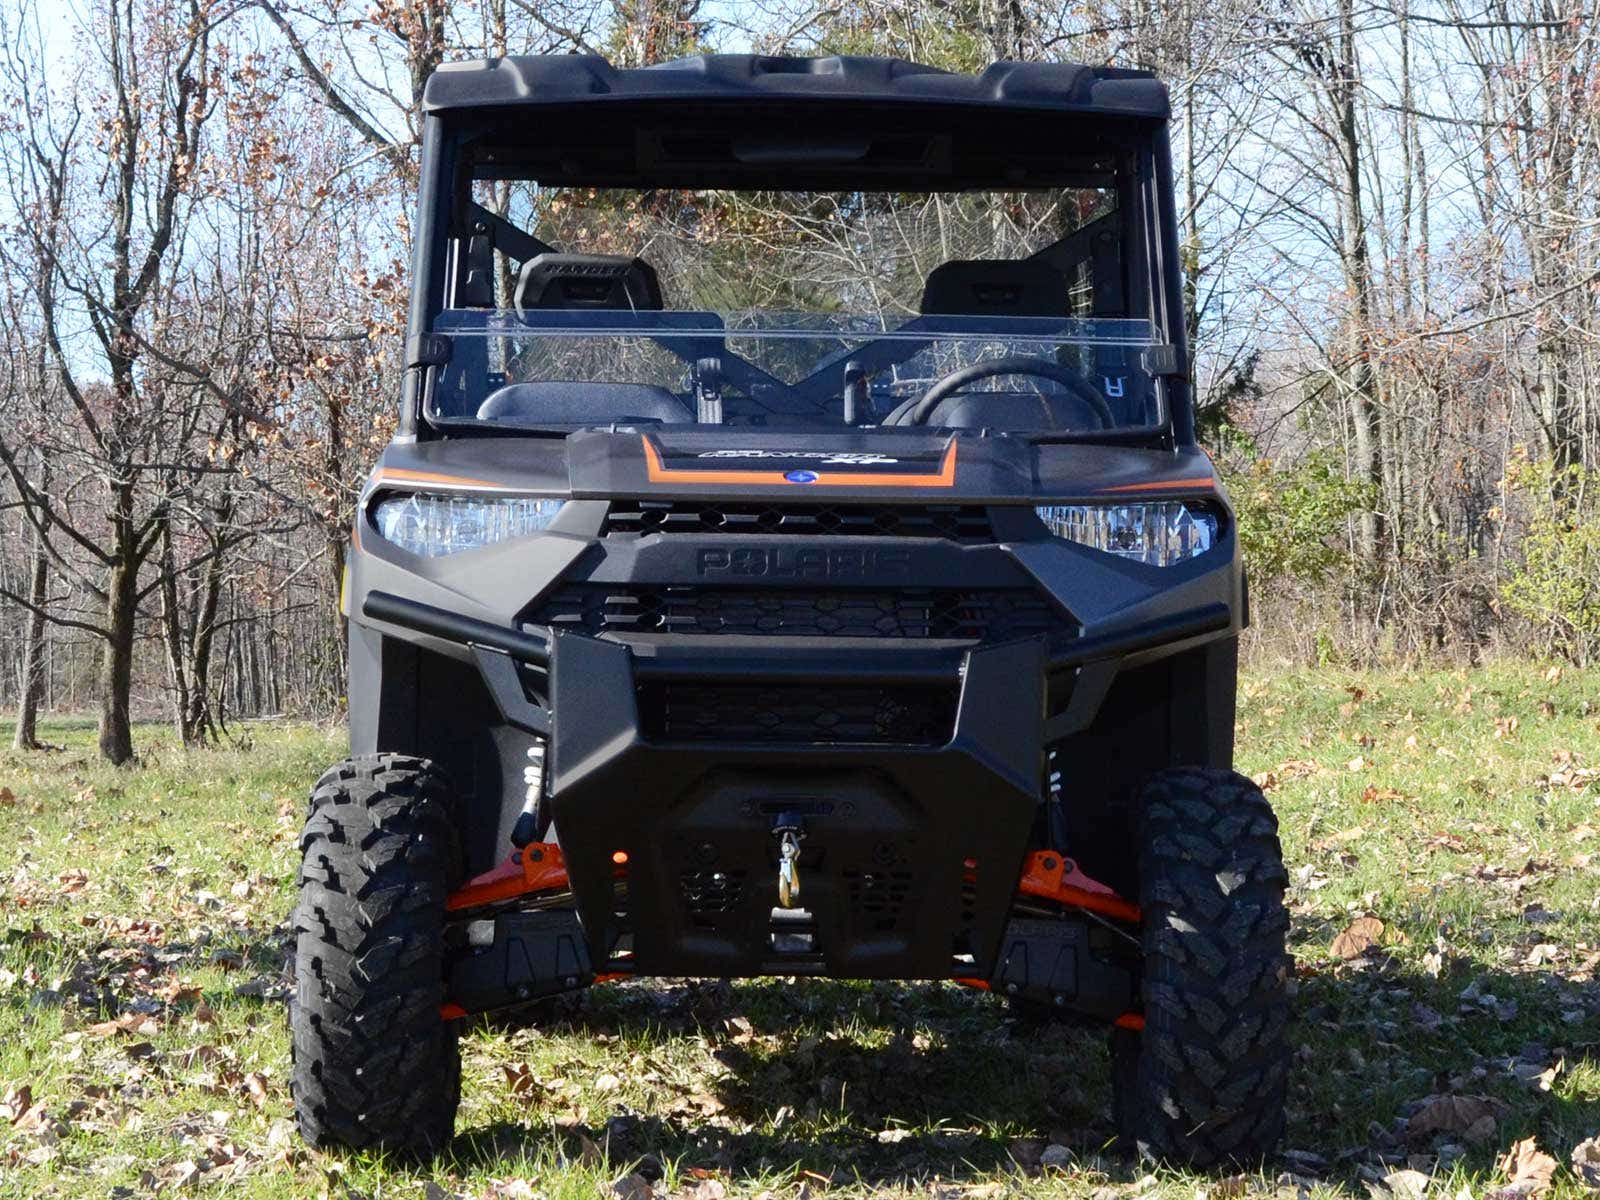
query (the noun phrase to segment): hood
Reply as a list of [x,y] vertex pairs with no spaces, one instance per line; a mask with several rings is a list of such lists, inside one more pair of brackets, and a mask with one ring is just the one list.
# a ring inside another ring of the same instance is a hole
[[1035,444],[1020,438],[910,431],[768,431],[744,428],[692,428],[577,432],[565,438],[469,438],[390,446],[374,475],[374,483],[542,493],[597,499],[619,496],[675,498],[782,497],[787,501],[1014,502],[1045,498],[1066,501],[1214,491],[1215,476],[1209,459],[1198,449],[1167,450],[1086,444]]

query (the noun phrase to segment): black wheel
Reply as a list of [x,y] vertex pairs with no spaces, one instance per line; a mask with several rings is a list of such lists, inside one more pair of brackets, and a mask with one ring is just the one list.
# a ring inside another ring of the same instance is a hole
[[1193,767],[1162,771],[1143,789],[1140,849],[1140,899],[1142,910],[1144,1029],[1140,1032],[1115,1031],[1112,1038],[1113,1082],[1118,1129],[1142,1156],[1193,1167],[1255,1163],[1272,1154],[1282,1132],[1289,1060],[1285,888],[1287,882],[1274,814],[1258,788],[1234,772]]
[[442,1021],[445,900],[461,871],[452,794],[442,775],[427,761],[394,754],[352,759],[328,771],[315,785],[301,842],[299,901],[294,914],[296,988],[290,1007],[293,1064],[291,1086],[300,1132],[309,1143],[321,1147],[369,1148],[415,1157],[428,1156],[450,1141],[459,1095],[458,1021]]

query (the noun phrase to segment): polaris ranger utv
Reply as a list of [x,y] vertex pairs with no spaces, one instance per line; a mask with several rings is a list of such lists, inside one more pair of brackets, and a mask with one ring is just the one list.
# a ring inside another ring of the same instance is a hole
[[586,55],[450,64],[427,84],[402,417],[358,504],[347,582],[352,757],[317,781],[304,834],[292,1013],[295,1107],[309,1141],[426,1154],[448,1143],[459,1096],[458,1033],[467,1017],[622,978],[765,976],[957,981],[1110,1032],[1117,1122],[1130,1147],[1191,1165],[1261,1158],[1279,1138],[1287,1074],[1284,873],[1273,814],[1256,787],[1230,770],[1244,582],[1229,501],[1194,437],[1164,87],[1143,73],[1004,62],[971,77],[888,59],[706,56],[625,71]]

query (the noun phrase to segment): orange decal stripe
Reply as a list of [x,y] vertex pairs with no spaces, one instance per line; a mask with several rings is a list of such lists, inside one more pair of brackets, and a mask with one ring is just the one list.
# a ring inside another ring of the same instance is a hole
[[[653,443],[646,437],[642,439],[649,482],[661,483],[753,484],[795,487],[783,471],[723,470],[672,468],[664,466]],[[957,443],[951,440],[936,473],[892,474],[856,472],[816,472],[817,478],[808,487],[954,487]]]
[[451,487],[481,489],[506,490],[505,485],[478,479],[440,474],[403,468],[383,467],[374,472],[371,482],[375,484],[390,482],[425,483]]
[[1110,486],[1099,490],[1103,493],[1147,492],[1198,489],[1214,490],[1215,485],[1212,476],[1160,481],[1153,481]]

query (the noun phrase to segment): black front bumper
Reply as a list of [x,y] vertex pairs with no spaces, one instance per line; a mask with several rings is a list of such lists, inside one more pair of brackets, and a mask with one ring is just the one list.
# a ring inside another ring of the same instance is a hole
[[[1040,803],[1045,746],[1089,718],[1117,661],[1144,650],[1226,630],[1230,613],[1222,603],[1193,609],[1112,634],[1050,641],[1041,637],[966,649],[909,648],[878,652],[839,646],[781,654],[676,645],[637,651],[619,642],[573,634],[543,635],[484,622],[382,592],[371,592],[363,603],[363,615],[469,648],[506,724],[549,739],[549,800],[594,969],[693,975],[825,974],[840,977],[937,978],[991,976]],[[714,729],[687,740],[659,727],[652,689],[742,678],[797,694],[838,685],[948,689],[955,709],[948,735],[871,744],[718,740]],[[800,915],[776,913],[779,824],[802,829]],[[1051,680],[1066,678],[1065,702],[1050,700]]]

